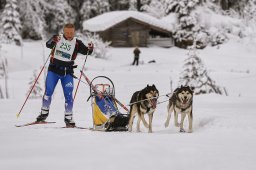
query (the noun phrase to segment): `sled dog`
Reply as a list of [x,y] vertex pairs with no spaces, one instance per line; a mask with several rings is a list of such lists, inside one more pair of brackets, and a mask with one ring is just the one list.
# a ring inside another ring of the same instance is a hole
[[[184,120],[187,114],[188,115],[189,125],[189,127],[188,132],[191,133],[192,131],[192,124],[193,118],[192,111],[193,93],[193,88],[188,86],[181,86],[175,90],[169,100],[169,103],[167,107],[168,112],[167,117],[167,119],[165,123],[165,127],[168,127],[171,116],[171,113],[174,112],[174,122],[176,127],[180,127],[180,132],[185,132],[184,127]],[[178,113],[181,113],[181,119],[180,123],[178,123]]]
[[[157,100],[159,96],[159,92],[155,86],[156,85],[149,86],[148,84],[145,88],[139,91],[137,91],[133,94],[131,99],[130,102],[130,117],[129,122],[128,131],[132,132],[132,127],[135,115],[137,112],[138,117],[137,126],[137,132],[140,132],[140,123],[142,119],[142,121],[145,127],[149,129],[148,132],[151,133],[152,133],[152,124],[153,114],[156,108],[157,104]],[[144,117],[145,114],[148,114],[149,118],[149,123],[147,123]]]

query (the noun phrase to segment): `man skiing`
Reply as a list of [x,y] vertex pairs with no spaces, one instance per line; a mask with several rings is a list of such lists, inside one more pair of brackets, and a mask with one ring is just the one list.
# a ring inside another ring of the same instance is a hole
[[93,50],[93,44],[89,42],[88,47],[84,45],[81,40],[77,39],[74,35],[75,35],[75,28],[73,24],[66,24],[63,30],[64,34],[59,35],[55,35],[49,40],[46,43],[47,48],[51,48],[52,49],[50,61],[45,84],[45,92],[42,101],[42,105],[40,114],[37,118],[37,122],[44,122],[48,116],[51,102],[51,98],[53,94],[55,87],[60,79],[65,99],[65,115],[64,120],[67,127],[75,127],[75,123],[73,119],[73,94],[72,94],[74,86],[73,81],[73,69],[77,67],[73,65],[78,53],[85,55],[91,54]]

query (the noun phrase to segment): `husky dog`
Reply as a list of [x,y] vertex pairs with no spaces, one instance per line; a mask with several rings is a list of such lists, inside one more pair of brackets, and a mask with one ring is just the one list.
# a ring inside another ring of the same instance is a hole
[[[140,91],[136,91],[132,96],[130,103],[130,116],[128,129],[131,133],[134,119],[136,112],[138,115],[137,128],[137,132],[140,132],[140,125],[141,119],[146,128],[149,128],[149,133],[152,133],[152,124],[153,114],[156,108],[157,102],[157,100],[159,96],[159,92],[155,86],[156,85],[149,86],[148,84],[147,87],[146,87]],[[149,118],[149,123],[147,123],[144,117],[144,114],[148,114]]]
[[[184,127],[184,120],[186,115],[188,115],[189,125],[189,131],[187,132],[191,133],[192,131],[192,122],[193,118],[192,111],[193,91],[193,88],[192,88],[188,86],[182,86],[174,90],[172,97],[170,97],[168,106],[167,107],[168,112],[167,119],[165,123],[165,127],[168,127],[171,116],[171,112],[175,111],[174,112],[174,122],[176,127],[180,127],[180,132],[185,132]],[[181,113],[181,120],[180,125],[178,122],[178,113]]]

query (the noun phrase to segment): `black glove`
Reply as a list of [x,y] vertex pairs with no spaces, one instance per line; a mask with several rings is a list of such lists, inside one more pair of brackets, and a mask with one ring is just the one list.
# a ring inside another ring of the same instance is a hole
[[91,51],[93,51],[94,47],[94,44],[91,42],[92,43],[88,43],[88,49]]
[[54,35],[52,39],[53,42],[58,43],[60,40],[60,36],[58,35]]

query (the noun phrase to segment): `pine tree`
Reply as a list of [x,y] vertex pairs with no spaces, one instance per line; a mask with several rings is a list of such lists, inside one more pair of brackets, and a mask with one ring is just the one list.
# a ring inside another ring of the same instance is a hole
[[[1,66],[1,63],[0,65],[0,79],[4,76],[4,72]],[[1,85],[0,86],[0,99],[3,99],[4,97]],[[1,39],[0,42],[0,62],[1,60],[1,50],[2,46],[1,43]]]
[[73,12],[76,16],[74,24],[75,24],[75,28],[78,30],[82,28],[82,24],[80,10],[82,6],[85,1],[86,0],[67,0],[67,2],[73,10]]
[[[1,79],[4,80],[0,82],[2,82],[0,85],[0,97],[1,99],[5,98],[9,98],[8,85],[8,69],[7,71],[8,65],[7,60],[6,58],[1,56],[1,40],[0,43],[0,81]],[[3,90],[1,85],[2,84],[4,88],[5,86],[5,90]]]
[[20,10],[22,22],[22,37],[25,38],[30,38],[36,40],[38,40],[42,38],[42,30],[44,30],[43,22],[43,18],[44,16],[42,10],[44,9],[43,7],[44,5],[39,1],[35,2],[34,0],[28,0],[24,1],[19,1],[19,4],[21,11]]
[[[42,96],[42,91],[43,91],[40,84],[39,80],[38,80],[35,85],[31,93],[30,98],[41,98]],[[33,75],[30,80],[29,83],[29,87],[30,87],[28,92],[28,94],[31,89],[37,77],[36,70],[33,72]]]
[[144,5],[144,7],[149,5],[152,0],[129,0],[129,10],[133,10],[142,11],[146,10],[141,8],[143,8]]
[[21,23],[19,18],[20,16],[18,9],[17,2],[16,0],[8,0],[6,4],[2,15],[3,33],[7,43],[15,42],[17,46],[18,45],[21,45],[22,41],[21,37],[19,33],[21,29]]
[[82,21],[93,17],[106,12],[110,11],[110,5],[108,1],[104,0],[105,1],[99,0],[88,0],[84,2],[80,11]]
[[4,8],[4,7],[6,4],[6,0],[0,0],[0,14]]
[[223,10],[227,10],[234,9],[238,12],[241,12],[243,9],[245,4],[249,2],[250,1],[252,0],[238,0],[240,1],[236,0],[209,0],[220,6]]
[[174,31],[173,38],[174,36],[175,45],[182,48],[186,48],[189,46],[195,45],[196,47],[201,49],[207,46],[209,39],[208,41],[208,36],[209,36],[207,32],[199,23],[197,19],[197,14],[195,11],[196,7],[199,3],[199,0],[166,0],[165,2],[167,7],[166,12],[167,14],[173,12],[177,13],[178,18],[178,22],[179,22]]
[[186,86],[191,86],[195,88],[194,91],[194,92],[197,96],[198,94],[213,93],[222,94],[221,88],[215,84],[215,82],[210,78],[206,69],[202,61],[197,55],[195,51],[191,52],[190,50],[190,53],[187,55],[189,56],[185,61],[183,68],[184,69],[181,74],[179,83]]
[[148,4],[146,4],[141,7],[142,11],[144,11],[150,15],[155,17],[157,18],[161,18],[165,16],[166,14],[166,6],[167,6],[165,2],[167,1],[165,0],[150,0],[152,1]]
[[250,22],[255,23],[256,19],[255,20],[256,10],[256,0],[251,0],[245,5],[243,13],[243,17],[248,25],[249,24],[252,23]]
[[78,37],[86,44],[90,43],[91,41],[94,45],[94,50],[92,54],[90,55],[97,58],[108,58],[109,56],[109,44],[110,46],[111,42],[104,42],[101,37],[97,34],[85,33],[87,34],[77,34]]
[[76,14],[72,8],[69,5],[66,0],[55,0],[53,1],[49,1],[47,7],[46,5],[47,10],[44,14],[45,16],[45,20],[46,26],[47,24],[46,30],[51,33],[57,33],[60,31],[62,31],[63,26],[67,23],[73,23],[75,22]]
[[21,9],[21,15],[23,27],[22,32],[22,36],[25,38],[40,39],[44,38],[42,36],[46,35],[47,33],[56,34],[60,32],[63,27],[63,25],[69,22],[74,23],[76,17],[76,13],[74,11],[69,5],[66,0],[44,1],[46,0],[26,0],[24,1],[19,1],[19,5]]
[[108,0],[110,5],[110,9],[111,11],[122,10],[127,10],[129,9],[130,1],[132,0]]

